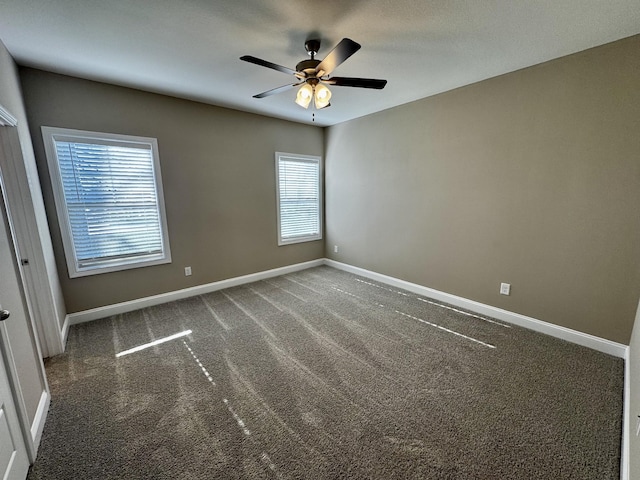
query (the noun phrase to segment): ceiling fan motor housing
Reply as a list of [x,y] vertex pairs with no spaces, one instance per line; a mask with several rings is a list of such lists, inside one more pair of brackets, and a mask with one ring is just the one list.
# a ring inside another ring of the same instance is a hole
[[300,61],[296,66],[296,72],[304,73],[306,77],[315,76],[316,70],[317,65],[321,63],[320,60],[311,59],[307,60]]

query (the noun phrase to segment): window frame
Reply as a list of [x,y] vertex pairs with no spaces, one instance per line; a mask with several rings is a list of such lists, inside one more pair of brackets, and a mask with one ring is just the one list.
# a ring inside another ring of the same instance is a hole
[[[321,240],[323,239],[323,164],[321,156],[297,154],[282,152],[275,152],[276,189],[277,230],[278,240],[278,246]],[[282,233],[281,210],[280,206],[281,202],[280,187],[280,164],[281,158],[297,160],[304,162],[317,164],[318,168],[318,233],[311,235],[304,235],[287,238],[282,238]]]
[[[53,192],[55,206],[69,277],[74,278],[163,264],[171,263],[171,256],[159,154],[158,144],[156,138],[88,131],[55,127],[41,126],[50,180]],[[90,144],[92,140],[101,145],[110,144],[148,149],[151,153],[156,196],[156,205],[158,212],[162,252],[145,256],[126,257],[115,259],[94,261],[89,265],[81,266],[76,254],[69,215],[69,210],[66,203],[56,145],[56,141],[67,141]]]

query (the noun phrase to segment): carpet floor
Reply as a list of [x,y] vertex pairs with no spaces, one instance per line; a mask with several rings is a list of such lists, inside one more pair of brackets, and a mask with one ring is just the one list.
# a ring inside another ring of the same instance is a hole
[[483,317],[329,267],[320,267],[74,326],[70,329],[66,353],[45,362],[53,399],[38,456],[29,473],[28,480],[87,479],[550,479],[606,480],[619,478],[623,377],[623,360],[528,330]]

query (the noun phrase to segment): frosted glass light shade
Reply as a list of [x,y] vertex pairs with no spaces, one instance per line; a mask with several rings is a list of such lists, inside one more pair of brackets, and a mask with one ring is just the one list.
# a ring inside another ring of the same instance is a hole
[[310,85],[305,83],[299,90],[296,97],[295,103],[307,109],[309,105],[313,96],[313,89]]
[[329,105],[331,97],[331,92],[326,86],[322,84],[318,84],[315,88],[315,93],[314,97],[315,101],[315,108],[319,109],[323,108]]

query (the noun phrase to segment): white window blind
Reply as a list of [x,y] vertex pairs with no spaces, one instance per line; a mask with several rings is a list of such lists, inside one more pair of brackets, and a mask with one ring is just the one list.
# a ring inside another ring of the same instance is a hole
[[321,174],[320,157],[288,154],[277,152],[276,157],[276,168],[278,195],[278,221],[279,245],[322,239]]
[[68,264],[71,277],[161,263],[168,263],[170,258],[157,154],[157,142],[153,139],[64,130],[43,127],[49,165]]

